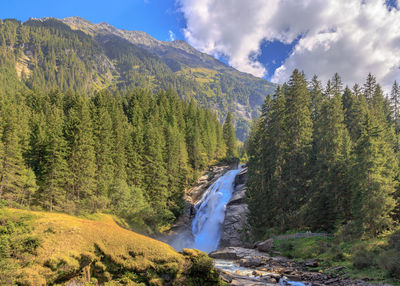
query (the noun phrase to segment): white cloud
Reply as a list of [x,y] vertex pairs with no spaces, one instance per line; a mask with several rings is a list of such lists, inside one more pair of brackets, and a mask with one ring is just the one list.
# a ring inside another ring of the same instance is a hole
[[174,32],[171,30],[168,31],[170,41],[174,41],[176,37]]
[[396,9],[388,9],[384,0],[237,0],[178,0],[187,22],[187,27],[184,31],[185,36],[192,45],[207,53],[226,56],[232,66],[242,71],[251,73],[257,76],[266,76],[266,68],[255,59],[261,51],[260,46],[264,40],[269,41],[277,40],[289,44],[300,37],[292,52],[272,76],[272,80],[279,83],[286,81],[295,67],[304,70],[309,77],[317,73],[322,80],[327,80],[337,71],[347,83],[363,82],[368,72],[375,74],[380,82],[388,87],[395,79],[400,80],[400,11]]

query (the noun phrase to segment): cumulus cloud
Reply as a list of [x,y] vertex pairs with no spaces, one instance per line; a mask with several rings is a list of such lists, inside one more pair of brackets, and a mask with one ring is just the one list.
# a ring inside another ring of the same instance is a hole
[[168,31],[170,41],[174,41],[176,37],[175,38],[175,33],[171,30]]
[[286,81],[295,67],[304,70],[309,77],[316,73],[323,80],[330,78],[337,71],[347,83],[363,82],[368,72],[375,74],[379,81],[388,86],[395,80],[400,78],[400,14],[396,0],[393,7],[388,8],[384,0],[250,0],[178,0],[187,23],[184,33],[188,41],[197,48],[212,55],[228,57],[230,65],[240,70],[259,76],[266,76],[266,68],[257,60],[263,41],[280,41],[286,44],[290,44],[299,39],[288,57],[272,76],[272,80],[279,83]]

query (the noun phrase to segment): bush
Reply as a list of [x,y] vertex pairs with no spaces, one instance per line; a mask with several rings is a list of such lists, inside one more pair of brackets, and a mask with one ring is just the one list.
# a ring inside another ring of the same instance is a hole
[[293,241],[287,240],[283,240],[280,247],[281,247],[282,255],[283,255],[289,258],[293,258],[293,255],[294,245]]
[[400,230],[396,232],[395,232],[390,236],[388,241],[389,247],[390,248],[394,249],[400,253]]
[[356,269],[362,269],[367,268],[375,264],[374,261],[374,254],[368,251],[364,248],[359,248],[359,249],[355,251],[353,258],[353,264]]
[[198,250],[192,249],[184,249],[182,252],[184,256],[188,257],[190,259],[191,263],[190,267],[187,271],[187,280],[184,285],[221,285],[221,281],[218,273],[214,268],[213,264],[213,260],[205,253]]
[[382,269],[386,270],[391,277],[395,278],[400,279],[400,254],[397,250],[393,249],[391,249],[381,254],[379,258],[379,265]]
[[346,242],[353,241],[359,238],[360,236],[360,231],[356,225],[353,221],[349,221],[347,224],[339,226],[337,231],[336,235],[338,242]]

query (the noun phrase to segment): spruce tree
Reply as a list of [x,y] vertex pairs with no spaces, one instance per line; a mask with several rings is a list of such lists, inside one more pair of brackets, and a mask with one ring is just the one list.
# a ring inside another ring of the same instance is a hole
[[108,110],[107,97],[112,95],[108,93],[98,93],[94,99],[94,136],[96,160],[96,176],[97,186],[94,192],[95,208],[104,208],[107,204],[108,200],[107,198],[114,180],[114,169],[113,154],[112,152],[114,144],[113,130],[112,125],[112,120]]
[[[73,105],[67,110],[66,131],[69,143],[69,151],[68,161],[71,178],[70,177],[69,184],[71,189],[71,193],[75,200],[79,203],[83,202],[85,207],[93,202],[91,199],[96,189],[96,160],[93,135],[92,121],[88,104],[90,103],[81,96],[76,96],[71,100]],[[93,204],[90,208],[94,208]]]
[[67,186],[69,182],[70,172],[67,162],[68,149],[68,145],[63,135],[63,121],[62,112],[56,108],[50,108],[46,115],[47,121],[45,151],[42,174],[42,179],[40,183],[40,187],[35,197],[40,204],[50,211],[57,210],[62,210],[67,203]]
[[237,147],[235,131],[233,123],[232,116],[230,112],[228,112],[223,127],[223,136],[225,143],[226,147],[227,145],[226,157],[229,159],[233,158],[238,156],[237,151]]
[[2,131],[2,135],[0,156],[0,198],[5,197],[17,201],[17,197],[24,185],[23,175],[26,171],[25,163],[22,156],[22,149],[18,135],[19,122],[17,116],[17,109],[14,104],[10,104],[4,111],[4,127]]
[[307,196],[307,190],[309,187],[309,175],[307,171],[309,167],[313,125],[311,118],[311,113],[309,108],[311,104],[310,94],[307,88],[307,83],[304,74],[299,72],[295,69],[288,83],[286,90],[284,90],[286,98],[284,140],[285,148],[283,159],[284,163],[282,167],[282,196],[287,198],[282,205],[286,215],[282,219],[282,225],[290,221],[294,224],[296,212],[304,202]]
[[392,143],[384,136],[385,128],[377,117],[372,114],[367,113],[362,124],[361,135],[357,142],[355,149],[353,176],[354,187],[353,194],[353,214],[358,227],[367,236],[375,236],[383,231],[392,225],[392,220],[390,215],[395,206],[395,202],[392,196],[396,187],[395,177],[396,163]]

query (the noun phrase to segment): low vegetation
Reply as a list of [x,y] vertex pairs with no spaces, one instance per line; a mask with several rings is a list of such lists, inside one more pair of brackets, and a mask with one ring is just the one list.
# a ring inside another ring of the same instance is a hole
[[132,285],[161,285],[168,283],[175,285],[220,285],[218,274],[214,271],[212,261],[206,254],[195,250],[184,250],[182,254],[177,253],[173,248],[163,243],[130,231],[119,226],[111,216],[100,214],[92,215],[90,220],[58,213],[36,212],[6,208],[2,207],[0,211],[0,283],[7,285],[30,285],[61,284],[69,281],[99,283],[107,285],[127,284]]
[[374,238],[363,240],[359,239],[349,240],[340,235],[333,237],[314,237],[290,239],[278,239],[274,240],[274,250],[279,252],[284,256],[300,261],[312,259],[320,260],[318,269],[325,272],[332,272],[336,274],[345,275],[352,278],[361,279],[372,282],[387,283],[394,285],[400,285],[400,230],[383,234]]

